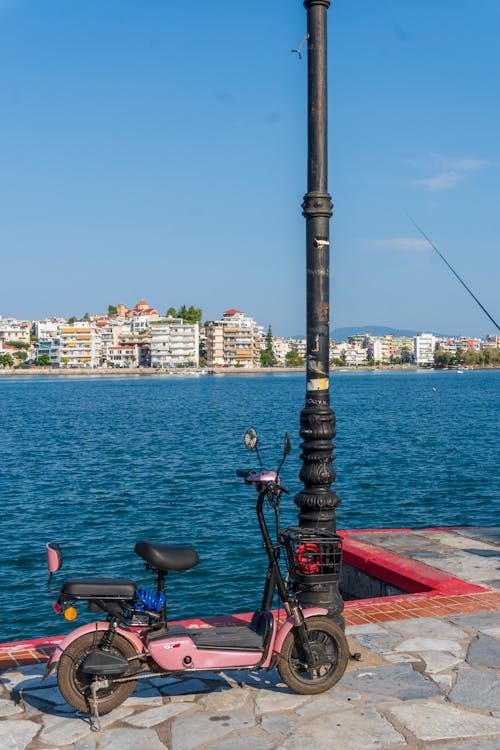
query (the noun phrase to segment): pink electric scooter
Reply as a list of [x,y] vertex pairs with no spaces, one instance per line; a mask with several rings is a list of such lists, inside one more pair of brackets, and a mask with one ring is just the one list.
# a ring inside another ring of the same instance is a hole
[[[94,728],[99,726],[99,716],[117,707],[132,693],[137,680],[145,677],[179,675],[196,672],[238,669],[256,670],[277,667],[284,682],[297,693],[314,694],[330,689],[342,676],[347,666],[349,652],[345,634],[322,607],[302,609],[283,577],[279,563],[280,549],[286,549],[289,578],[296,591],[302,582],[310,584],[338,580],[341,561],[341,539],[333,533],[311,529],[291,528],[279,531],[279,503],[283,493],[290,494],[280,481],[279,472],[291,448],[287,434],[281,463],[277,471],[264,472],[257,446],[257,433],[250,428],[245,435],[245,445],[250,450],[256,449],[261,471],[237,471],[246,483],[258,491],[256,511],[269,564],[260,608],[255,612],[248,626],[191,628],[167,624],[165,582],[166,573],[185,571],[197,565],[198,555],[193,547],[161,544],[142,540],[136,543],[135,551],[156,575],[156,590],[138,589],[134,580],[102,578],[64,580],[54,609],[71,621],[78,615],[73,603],[86,601],[91,612],[106,613],[106,619],[77,628],[57,646],[47,665],[46,677],[57,668],[58,686],[65,700],[77,710],[91,714]],[[58,544],[48,542],[46,546],[50,577],[62,567],[62,555]],[[277,541],[271,540],[264,514],[264,505],[268,501],[276,516]],[[283,604],[287,619],[281,624],[271,608],[276,589]]]

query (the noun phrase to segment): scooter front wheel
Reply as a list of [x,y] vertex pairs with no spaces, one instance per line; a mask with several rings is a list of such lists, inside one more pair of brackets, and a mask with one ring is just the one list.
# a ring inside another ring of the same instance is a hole
[[[89,653],[98,649],[106,631],[98,631],[85,634],[74,640],[65,650],[61,656],[59,663],[57,678],[59,690],[66,701],[77,710],[84,712],[91,712],[93,708],[92,683],[96,678],[100,681],[108,679],[106,675],[93,676],[82,671],[82,664]],[[97,708],[100,715],[110,712],[130,696],[134,689],[136,682],[135,678],[125,682],[116,682],[110,676],[108,687],[102,687],[96,691]],[[110,649],[111,653],[129,660],[129,672],[135,672],[139,665],[139,659],[134,661],[133,657],[138,655],[131,643],[118,634],[115,634]],[[127,676],[126,672],[123,677]]]
[[294,628],[289,632],[284,641],[278,662],[278,670],[284,682],[294,691],[301,694],[316,694],[326,691],[338,682],[345,672],[348,663],[349,649],[346,638],[342,630],[330,618],[323,616],[313,616],[305,620],[306,631],[308,640],[314,660],[314,665],[312,669],[308,668],[303,657],[298,634]]

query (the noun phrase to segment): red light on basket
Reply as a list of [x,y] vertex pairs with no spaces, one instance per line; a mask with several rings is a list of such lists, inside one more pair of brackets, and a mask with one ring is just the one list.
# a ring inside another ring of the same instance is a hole
[[319,561],[319,556],[320,550],[318,545],[313,543],[304,543],[299,545],[295,556],[296,558],[299,570],[303,574],[310,575],[319,573],[320,568]]

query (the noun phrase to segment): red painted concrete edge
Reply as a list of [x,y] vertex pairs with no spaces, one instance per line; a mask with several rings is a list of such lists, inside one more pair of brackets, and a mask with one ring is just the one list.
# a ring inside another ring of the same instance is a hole
[[463,594],[488,591],[487,587],[471,583],[442,572],[423,563],[417,562],[383,549],[352,538],[347,532],[343,532],[343,562],[370,575],[410,593],[432,592],[439,594]]

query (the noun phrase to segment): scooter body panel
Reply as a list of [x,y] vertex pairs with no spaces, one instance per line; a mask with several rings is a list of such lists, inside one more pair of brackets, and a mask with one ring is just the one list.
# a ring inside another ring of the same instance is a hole
[[[47,665],[46,675],[52,674],[63,653],[70,644],[82,635],[95,632],[108,630],[109,626],[108,622],[94,622],[80,627],[68,634],[61,644],[57,645]],[[117,627],[115,632],[125,638],[132,644],[139,654],[143,653],[145,649],[144,645],[138,636],[134,633]]]
[[[273,648],[274,654],[279,654],[280,652],[286,637],[295,625],[294,617],[289,617],[280,628],[276,636]],[[328,610],[324,608],[307,608],[303,610],[303,616],[305,620],[314,616],[324,616],[328,615]],[[263,665],[267,667],[267,664]]]
[[196,671],[201,670],[255,667],[262,660],[262,652],[238,649],[230,650],[211,648],[198,648],[188,635],[181,635],[154,640],[148,644],[148,649],[151,656],[158,665],[166,671]]

